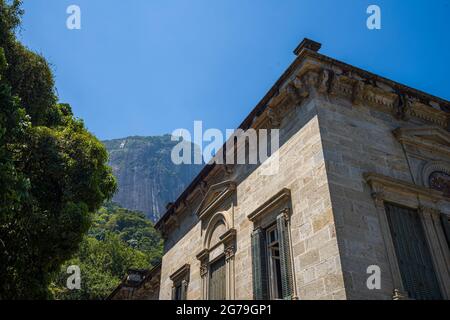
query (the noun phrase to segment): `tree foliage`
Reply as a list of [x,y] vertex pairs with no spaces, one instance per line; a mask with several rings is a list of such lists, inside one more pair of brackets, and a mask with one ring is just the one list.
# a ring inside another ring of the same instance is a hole
[[[71,260],[67,261],[55,275],[51,289],[56,299],[104,299],[115,289],[129,268],[147,269],[159,263],[162,255],[162,240],[150,221],[141,213],[124,209],[113,203],[109,203],[100,209],[95,216],[93,224],[88,233],[84,238],[77,254]],[[66,285],[68,277],[67,268],[72,265],[80,266],[81,276],[81,289],[69,290]]]
[[46,298],[50,295],[47,288],[52,274],[77,251],[84,235],[91,225],[92,213],[97,211],[106,199],[110,199],[116,188],[115,180],[107,163],[107,152],[102,144],[86,130],[82,121],[75,118],[69,105],[57,103],[51,68],[43,57],[27,49],[16,39],[15,32],[20,23],[21,9],[19,0],[10,1],[0,0],[0,280],[0,299],[16,299]]

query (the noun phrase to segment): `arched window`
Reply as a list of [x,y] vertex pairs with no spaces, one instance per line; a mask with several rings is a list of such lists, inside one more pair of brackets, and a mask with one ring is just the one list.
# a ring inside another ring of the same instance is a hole
[[235,240],[235,229],[229,227],[228,221],[225,214],[219,212],[212,216],[207,224],[204,236],[204,248],[197,256],[201,263],[200,274],[202,278],[202,295],[203,299],[214,300],[234,299],[234,262]]

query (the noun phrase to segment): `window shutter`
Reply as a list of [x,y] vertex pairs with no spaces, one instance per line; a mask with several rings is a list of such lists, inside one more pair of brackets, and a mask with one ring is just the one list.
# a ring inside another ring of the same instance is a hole
[[210,264],[209,281],[209,300],[226,300],[226,265],[225,256]]
[[449,249],[450,249],[450,216],[447,215],[443,213],[441,213],[441,218],[442,224],[446,238]]
[[282,288],[283,299],[292,299],[293,295],[293,277],[292,273],[290,252],[289,239],[289,235],[287,225],[287,221],[284,213],[277,216],[277,226],[278,236],[280,247],[281,280]]
[[442,299],[434,268],[430,251],[428,246],[420,217],[416,210],[386,203],[385,207],[395,249],[397,256],[403,284],[410,297],[414,299],[433,300]]
[[171,300],[176,300],[176,286],[174,286],[172,287]]
[[265,243],[265,236],[263,231],[259,228],[254,231],[251,236],[252,254],[253,281],[253,294],[255,300],[268,300],[268,294],[267,269],[266,256]]
[[181,284],[181,300],[187,300],[187,290],[188,282],[185,280],[183,280]]

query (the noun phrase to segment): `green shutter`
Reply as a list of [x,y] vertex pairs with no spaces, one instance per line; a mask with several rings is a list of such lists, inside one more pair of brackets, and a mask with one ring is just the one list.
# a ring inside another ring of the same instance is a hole
[[441,220],[444,231],[449,249],[450,249],[450,216],[447,215],[442,213],[441,216]]
[[386,212],[397,257],[404,287],[411,299],[435,300],[442,299],[432,260],[431,254],[428,246],[420,217],[417,211],[413,209],[397,206],[392,204],[386,203]]
[[281,279],[283,299],[292,299],[293,295],[293,277],[292,273],[290,251],[289,238],[289,234],[287,226],[287,222],[285,214],[280,214],[277,218],[277,227],[280,250]]
[[226,267],[225,256],[210,264],[209,281],[209,300],[226,300]]
[[176,300],[176,286],[174,286],[172,287],[171,300]]
[[253,294],[255,300],[268,300],[268,292],[267,269],[266,257],[265,242],[265,233],[260,228],[253,231],[251,236],[252,254],[253,283]]
[[187,288],[188,282],[185,280],[184,279],[181,283],[181,300],[187,300]]

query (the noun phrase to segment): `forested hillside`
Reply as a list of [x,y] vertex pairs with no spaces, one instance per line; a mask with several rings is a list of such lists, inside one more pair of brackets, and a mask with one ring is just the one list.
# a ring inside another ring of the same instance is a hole
[[[149,269],[158,264],[162,254],[162,240],[150,221],[141,213],[124,209],[113,203],[109,203],[99,210],[88,233],[84,238],[76,255],[62,266],[59,272],[55,273],[51,289],[55,299],[105,299],[119,283],[129,268]],[[79,266],[81,271],[81,290],[71,290],[67,288],[66,283],[69,276],[66,269],[73,264]]]

